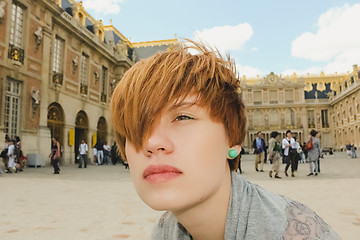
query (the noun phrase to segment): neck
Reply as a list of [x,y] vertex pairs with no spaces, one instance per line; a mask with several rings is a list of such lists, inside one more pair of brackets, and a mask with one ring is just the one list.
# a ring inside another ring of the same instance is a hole
[[224,239],[225,229],[226,220],[231,191],[231,177],[230,170],[228,167],[223,180],[222,186],[219,187],[218,191],[209,198],[194,206],[188,209],[173,213],[181,224],[185,227],[188,232],[190,233],[194,240],[200,240],[204,239],[209,240],[213,240]]

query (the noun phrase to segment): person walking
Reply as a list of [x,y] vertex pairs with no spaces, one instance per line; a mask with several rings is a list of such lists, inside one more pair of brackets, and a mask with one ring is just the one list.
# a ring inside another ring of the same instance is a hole
[[296,144],[294,138],[292,138],[292,133],[289,129],[288,131],[287,129],[286,136],[282,141],[282,147],[284,150],[284,157],[286,161],[285,174],[285,176],[289,177],[287,171],[291,164],[291,172],[292,172],[291,176],[294,177],[295,177],[294,173],[296,170],[297,166],[298,165],[294,162],[298,160],[296,158],[297,154],[297,150],[294,148],[293,150],[293,146],[297,147],[296,146]]
[[52,141],[51,152],[49,156],[51,160],[51,165],[52,165],[54,169],[54,173],[52,174],[59,174],[60,172],[59,164],[60,156],[60,145],[58,141],[55,137],[52,137]]
[[269,145],[268,150],[269,148],[269,159],[272,163],[272,167],[269,173],[270,178],[272,178],[272,173],[275,172],[275,178],[281,179],[281,177],[279,175],[280,164],[281,152],[282,150],[281,145],[279,141],[279,134],[277,131],[273,131],[270,135]]
[[352,144],[351,146],[350,142],[344,147],[346,147],[347,153],[347,157],[350,158],[351,158],[352,152]]
[[8,161],[8,166],[7,164],[8,170],[7,168],[7,173],[12,173],[13,168],[17,174],[18,170],[16,167],[15,158],[16,160],[15,147],[16,141],[14,140],[10,140],[7,155],[9,160]]
[[80,145],[79,148],[79,164],[78,168],[82,168],[82,162],[84,162],[84,168],[87,168],[87,159],[88,149],[88,145],[84,142],[86,141],[82,140]]
[[95,147],[97,150],[97,157],[98,165],[102,165],[103,163],[104,157],[103,148],[104,150],[103,145],[101,142],[102,141],[98,141],[95,146]]
[[258,165],[260,162],[260,172],[264,172],[263,170],[264,160],[265,142],[263,138],[262,140],[262,134],[260,130],[257,134],[257,137],[253,142],[254,153],[256,157],[255,158],[255,170],[259,172]]
[[357,150],[356,146],[353,144],[351,149],[352,153],[352,158],[357,158],[356,152]]
[[309,149],[308,154],[308,160],[310,169],[310,173],[306,176],[310,176],[314,175],[313,170],[313,163],[315,167],[314,171],[316,176],[317,174],[318,176],[318,160],[320,156],[320,140],[316,136],[318,133],[315,129],[311,130],[310,135],[311,135],[309,141],[312,141],[312,149]]

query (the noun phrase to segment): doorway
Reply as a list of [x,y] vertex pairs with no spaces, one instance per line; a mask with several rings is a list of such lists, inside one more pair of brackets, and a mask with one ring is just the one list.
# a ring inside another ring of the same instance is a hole
[[79,111],[76,117],[75,126],[75,144],[74,142],[75,163],[79,163],[79,161],[77,158],[77,157],[79,153],[79,147],[81,143],[81,140],[84,140],[87,144],[88,142],[88,128],[89,124],[87,114],[83,111]]

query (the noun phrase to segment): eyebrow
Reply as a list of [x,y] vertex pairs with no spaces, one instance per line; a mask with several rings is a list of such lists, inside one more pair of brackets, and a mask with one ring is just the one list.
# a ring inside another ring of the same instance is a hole
[[177,109],[180,108],[193,107],[191,106],[197,105],[197,102],[180,102],[182,103],[175,104],[170,107],[169,111],[172,111]]

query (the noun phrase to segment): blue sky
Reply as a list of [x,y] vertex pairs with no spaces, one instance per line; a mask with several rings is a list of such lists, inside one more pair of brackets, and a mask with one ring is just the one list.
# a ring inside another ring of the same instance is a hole
[[98,0],[83,0],[84,8],[96,19],[102,19],[105,26],[111,22],[118,30],[133,42],[174,38],[175,34],[179,37],[195,39],[200,39],[219,48],[223,52],[229,52],[236,62],[239,73],[248,77],[259,75],[264,76],[272,72],[285,75],[295,72],[299,75],[303,75],[307,73],[318,74],[323,71],[327,74],[339,73],[352,70],[352,64],[360,64],[360,1],[344,0],[304,0],[300,1],[290,0],[225,0],[221,1],[185,0],[170,1],[160,0],[101,0],[101,6]]

